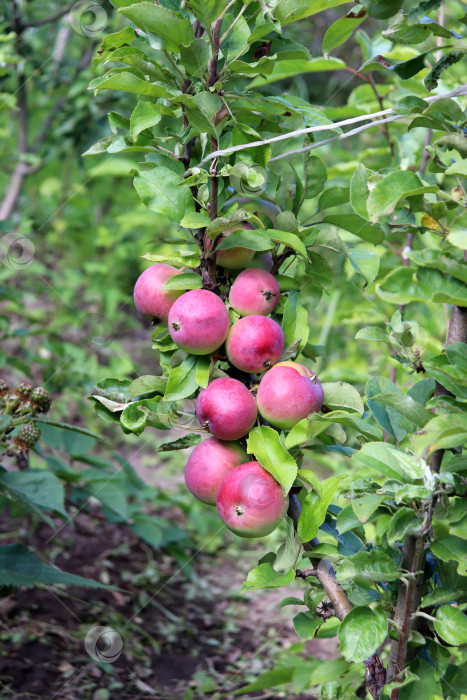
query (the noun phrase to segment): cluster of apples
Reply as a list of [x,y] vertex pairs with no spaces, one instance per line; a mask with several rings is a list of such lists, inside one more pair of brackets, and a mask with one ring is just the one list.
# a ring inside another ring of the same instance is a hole
[[208,290],[200,289],[185,292],[164,290],[165,282],[180,271],[168,265],[156,263],[144,271],[138,279],[134,291],[135,306],[143,315],[167,322],[170,335],[176,345],[190,354],[203,355],[214,353],[224,344],[227,358],[232,366],[250,375],[261,375],[255,396],[241,381],[228,377],[215,378],[200,392],[196,402],[196,414],[200,424],[213,435],[195,447],[186,465],[185,476],[186,485],[193,495],[203,502],[217,507],[221,519],[230,530],[243,537],[261,537],[275,530],[287,510],[288,500],[277,481],[256,461],[250,461],[245,448],[239,441],[247,435],[257,421],[258,411],[265,422],[280,429],[288,430],[311,413],[319,411],[323,402],[323,391],[317,376],[304,366],[292,361],[279,361],[284,349],[284,336],[281,326],[269,316],[278,304],[280,295],[279,283],[268,270],[252,267],[240,272],[231,286],[229,298],[230,307],[241,317],[231,325],[227,307],[220,297]]

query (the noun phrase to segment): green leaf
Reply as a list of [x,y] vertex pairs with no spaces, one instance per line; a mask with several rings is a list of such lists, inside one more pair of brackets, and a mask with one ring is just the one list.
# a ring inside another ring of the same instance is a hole
[[455,230],[451,230],[446,239],[454,246],[459,248],[463,250],[467,250],[467,237],[464,229],[457,229],[459,230],[453,229]]
[[167,382],[167,378],[165,377],[148,375],[142,375],[136,379],[130,384],[129,389],[130,396],[132,399],[138,396],[148,393],[156,393],[161,394],[165,393]]
[[199,19],[203,26],[206,27],[215,21],[221,14],[225,8],[225,4],[224,0],[186,0],[186,8]]
[[193,40],[193,31],[190,22],[165,7],[148,2],[138,2],[129,6],[120,8],[119,12],[123,14],[127,17],[135,24],[146,32],[149,32],[163,39],[166,47],[171,51],[177,51],[180,44],[188,45]]
[[409,483],[413,480],[417,480],[422,478],[426,472],[427,466],[425,462],[402,452],[384,442],[373,442],[366,444],[357,452],[352,455],[352,459],[363,464],[368,467],[383,474],[389,478]]
[[200,133],[206,132],[216,136],[217,132],[215,121],[215,117],[222,107],[223,103],[217,95],[206,91],[201,91],[194,96],[190,96],[185,99],[185,109],[186,115],[191,125]]
[[199,254],[191,251],[179,250],[177,254],[162,254],[162,255],[147,253],[141,256],[143,258],[152,262],[161,262],[181,267],[196,268],[200,266],[200,259]]
[[320,527],[325,519],[327,510],[336,491],[340,483],[341,477],[331,477],[322,482],[321,496],[319,497],[314,492],[310,492],[303,503],[302,510],[299,518],[297,531],[299,538],[302,543],[308,542],[316,536]]
[[274,10],[274,17],[284,26],[288,24],[320,12],[346,3],[349,0],[279,0]]
[[391,546],[397,542],[402,543],[406,536],[419,534],[423,526],[413,509],[404,507],[397,510],[391,519],[387,533],[388,542]]
[[293,619],[293,623],[295,631],[300,638],[305,641],[314,638],[316,631],[322,624],[322,619],[316,614],[312,612],[300,612]]
[[322,193],[318,201],[318,209],[323,210],[344,204],[349,202],[349,187],[340,187],[334,186],[327,189]]
[[207,67],[207,65],[211,55],[210,45],[202,38],[192,40],[188,45],[181,45],[180,47],[181,61],[188,74],[193,75],[196,77],[202,77]]
[[380,259],[379,255],[371,251],[361,248],[354,248],[351,253],[349,259],[350,263],[358,273],[362,275],[366,281],[366,286],[371,284],[376,279],[379,269]]
[[348,12],[346,16],[340,18],[329,26],[324,36],[322,44],[323,54],[327,55],[334,49],[340,46],[348,40],[355,29],[363,22],[366,17],[366,13],[358,4],[356,8]]
[[[448,175],[458,175],[462,177],[467,177],[467,158],[462,159],[453,163],[446,169],[445,174]],[[465,242],[465,230],[464,232],[464,244]]]
[[266,689],[291,682],[294,671],[294,666],[292,666],[273,669],[262,674],[253,682],[231,693],[233,695],[244,694]]
[[322,222],[331,224],[350,232],[362,239],[368,242],[375,244],[381,243],[385,237],[384,232],[381,227],[372,224],[359,216],[355,214],[334,214],[326,216]]
[[353,498],[351,504],[353,510],[360,522],[364,523],[368,521],[371,516],[379,507],[384,499],[384,496],[373,494],[367,494],[357,498]]
[[0,586],[20,586],[30,588],[36,584],[43,585],[73,585],[98,589],[118,590],[111,586],[107,586],[94,580],[67,573],[45,563],[23,545],[19,543],[0,545]]
[[272,565],[275,559],[275,554],[270,553],[263,558],[257,567],[251,570],[248,575],[246,580],[243,585],[242,590],[257,590],[263,588],[273,588],[285,586],[291,583],[295,578],[295,571],[292,569],[285,573],[276,572]]
[[370,607],[360,606],[349,612],[339,626],[338,635],[341,651],[344,657],[347,661],[362,662],[374,653],[379,645],[383,643],[386,638],[388,630],[387,625],[387,616],[381,608],[374,612]]
[[324,405],[332,409],[340,409],[358,413],[360,416],[364,410],[363,402],[359,393],[352,385],[345,382],[324,382],[322,385],[324,393]]
[[286,347],[290,346],[300,339],[299,350],[302,350],[307,344],[309,335],[308,314],[307,309],[300,303],[296,291],[290,291],[285,305],[282,326],[284,334]]
[[281,443],[278,433],[273,428],[265,426],[253,428],[249,434],[247,446],[248,453],[253,454],[261,465],[281,484],[285,496],[288,493],[295,480],[297,473],[297,466],[293,458]]
[[371,398],[372,402],[377,402],[391,407],[399,414],[420,428],[424,427],[431,418],[433,414],[407,394],[403,394],[399,392],[395,393],[386,393],[373,394]]
[[378,400],[373,400],[373,396],[380,396],[382,393],[387,394],[396,394],[402,396],[398,390],[396,385],[385,377],[373,377],[367,382],[366,391],[368,407],[379,424],[399,442],[413,429],[414,424],[402,416],[393,408]]
[[418,454],[422,453],[428,447],[430,454],[439,449],[447,449],[461,447],[467,442],[467,416],[465,413],[461,414],[451,414],[445,415],[439,415],[431,419],[425,426],[423,434],[415,436],[414,439]]
[[[467,284],[467,271],[465,263],[458,261],[451,257],[442,254],[439,250],[426,249],[422,251],[412,252],[407,256],[417,265],[430,268],[434,268],[442,272],[446,275],[450,275]],[[465,162],[467,167],[467,158]],[[467,177],[467,168],[466,175]]]
[[194,211],[184,216],[180,222],[180,226],[191,229],[197,229],[207,227],[211,222],[208,215],[203,212],[198,212]]
[[229,63],[229,71],[235,75],[247,77],[264,76],[271,74],[276,63],[276,55],[271,56],[264,56],[257,61],[252,63],[240,60],[234,60]]
[[359,551],[349,556],[342,560],[336,572],[337,579],[343,586],[347,586],[351,583],[355,583],[358,585],[366,588],[370,586],[376,581],[392,581],[397,580],[400,576],[396,565],[392,559],[385,553],[376,549],[366,551]]
[[125,69],[118,71],[110,72],[91,81],[88,88],[97,91],[105,89],[112,90],[118,90],[148,96],[169,98],[175,94],[162,83],[152,83],[138,77],[133,73]]
[[54,511],[65,517],[68,517],[64,506],[64,489],[62,483],[52,472],[45,470],[33,470],[29,469],[24,471],[0,472],[0,490],[24,508],[33,512],[47,520],[50,525],[54,527],[53,521],[49,518],[44,518],[42,511]]
[[196,445],[201,442],[201,435],[194,433],[190,433],[169,443],[164,443],[160,445],[157,449],[158,452],[164,452],[185,449]]
[[307,252],[303,243],[297,235],[293,233],[272,229],[268,229],[261,232],[275,242],[280,243],[290,248],[306,258],[307,256]]
[[466,576],[467,572],[467,541],[453,535],[449,535],[435,539],[431,544],[430,547],[434,555],[443,561],[447,562],[452,560],[458,563],[457,571],[462,576]]
[[199,274],[189,272],[176,275],[168,279],[162,290],[185,290],[202,289],[202,280]]
[[196,380],[197,384],[203,388],[206,388],[208,385],[210,372],[214,364],[209,356],[207,357],[199,357],[197,361],[196,368]]
[[338,58],[330,57],[316,57],[309,60],[298,59],[290,60],[280,60],[275,62],[272,72],[268,75],[254,78],[248,87],[253,88],[279,81],[299,75],[303,75],[307,73],[324,72],[338,70],[342,70],[346,67],[345,62]]
[[327,179],[327,171],[325,166],[321,159],[316,156],[312,155],[305,158],[304,164],[305,184],[305,199],[312,198],[321,192]]
[[355,172],[353,173],[350,184],[350,203],[356,214],[364,219],[369,220],[369,216],[367,208],[367,202],[370,191],[368,185],[369,177],[374,173],[361,163],[360,163]]
[[[68,424],[57,421],[50,420],[45,418],[35,417],[36,422],[42,425],[46,425],[57,428],[86,436],[92,438],[96,440],[103,440],[102,437],[82,427]],[[122,384],[129,385],[122,381]]]
[[159,103],[155,103],[148,101],[140,101],[136,106],[130,118],[130,135],[134,141],[142,131],[158,124],[161,119],[161,115],[162,105]]
[[432,90],[438,86],[438,83],[442,73],[448,68],[462,59],[465,55],[465,50],[458,51],[454,51],[444,55],[435,64],[429,73],[424,79],[424,84],[428,90]]
[[178,224],[185,215],[194,211],[195,207],[192,195],[188,186],[182,184],[184,179],[165,167],[159,167],[146,171],[139,171],[134,180],[135,189],[145,205],[149,209],[165,216]]
[[143,513],[137,513],[130,527],[139,537],[155,549],[158,550],[161,546],[164,540],[163,531],[159,525],[154,522],[154,517]]
[[171,370],[169,376],[166,391],[164,397],[164,401],[173,401],[182,399],[192,395],[198,387],[196,379],[196,367],[197,357],[189,355],[181,364]]
[[433,269],[408,266],[394,269],[380,282],[376,286],[376,292],[380,298],[391,303],[405,305],[413,301],[425,302],[430,301],[463,306],[467,306],[467,290],[466,285],[455,279],[448,278],[437,270]]
[[467,643],[467,617],[460,609],[450,605],[445,605],[437,609],[436,616],[436,620],[434,624],[437,633],[444,641],[451,645],[457,646]]
[[222,239],[220,243],[217,247],[218,250],[226,250],[237,247],[241,247],[256,251],[264,251],[272,249],[274,246],[270,239],[264,232],[256,230],[248,230],[238,229]]
[[279,546],[273,566],[274,570],[278,572],[288,572],[290,568],[294,567],[300,553],[301,547],[300,543],[295,533],[295,525],[291,518],[287,517],[285,518],[286,526],[286,542]]
[[367,207],[370,220],[375,223],[381,218],[388,215],[393,212],[395,207],[400,200],[409,197],[422,194],[428,192],[436,192],[439,188],[435,185],[424,185],[416,174],[411,171],[395,171],[390,173],[374,186],[369,195],[367,202]]

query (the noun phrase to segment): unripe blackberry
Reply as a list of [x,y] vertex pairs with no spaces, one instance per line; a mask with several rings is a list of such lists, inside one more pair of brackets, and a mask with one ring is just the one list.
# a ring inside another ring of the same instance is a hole
[[37,387],[31,392],[30,399],[36,409],[38,413],[46,413],[50,408],[52,401],[52,396],[45,388],[41,387]]
[[0,396],[1,396],[9,392],[9,387],[4,380],[0,380]]
[[30,384],[23,382],[16,387],[14,394],[22,398],[26,398],[29,397],[32,391],[32,387]]
[[23,451],[30,448],[34,446],[40,438],[41,434],[40,428],[34,423],[32,422],[21,427],[18,432],[15,439],[16,444],[18,448]]

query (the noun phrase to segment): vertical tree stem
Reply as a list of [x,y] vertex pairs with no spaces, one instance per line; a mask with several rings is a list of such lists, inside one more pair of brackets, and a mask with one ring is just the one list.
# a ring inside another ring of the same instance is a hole
[[[424,567],[426,534],[417,536],[408,536],[404,541],[402,567],[414,574],[414,578],[405,583],[400,583],[394,619],[399,631],[399,639],[392,642],[388,666],[388,682],[396,679],[403,670],[408,656],[408,642],[411,629],[415,628],[416,622],[412,617],[420,604],[423,582],[423,574],[418,574]],[[447,331],[446,346],[456,342],[467,342],[467,308],[453,305]],[[429,464],[431,471],[435,473],[439,472],[444,451],[439,449],[432,454]],[[391,700],[399,700],[400,694],[400,689],[394,689],[391,694]],[[439,395],[445,394],[446,390],[438,383],[434,394]],[[427,513],[430,523],[433,504],[432,498],[427,509]]]

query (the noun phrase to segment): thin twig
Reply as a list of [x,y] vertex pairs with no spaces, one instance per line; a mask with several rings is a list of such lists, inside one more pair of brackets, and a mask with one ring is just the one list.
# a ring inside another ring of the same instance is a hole
[[[341,621],[352,611],[353,607],[346,593],[337,580],[332,564],[325,559],[316,559],[310,558],[312,569],[307,570],[308,575],[312,576],[316,575],[332,605],[336,617]],[[379,698],[386,681],[386,672],[376,652],[364,661],[366,687],[375,700]],[[292,494],[289,498],[288,516],[293,520],[296,528],[301,512],[301,506],[296,495]],[[319,543],[316,537],[309,542],[303,544],[304,551],[312,551]]]
[[[388,115],[394,115],[394,120],[402,118],[405,115],[400,115],[394,114],[393,108],[389,108],[377,112],[366,115],[362,115],[326,125],[318,125],[285,133],[271,138],[238,145],[219,150],[213,153],[208,154],[200,161],[199,166],[214,158],[219,158],[245,149],[254,148],[277,142],[283,140],[287,140],[301,135],[323,131],[328,131],[337,128]],[[424,98],[426,102],[430,103],[442,98],[450,98],[467,94],[467,84],[449,92]],[[275,158],[286,157],[297,152],[303,152],[303,149],[285,154]],[[313,145],[315,147],[329,142],[329,140]],[[345,134],[338,138],[345,138]],[[371,124],[365,127],[370,128]],[[349,131],[347,135],[352,134]]]
[[[381,109],[384,109],[383,99],[378,90],[372,73],[371,71],[369,74],[369,82],[376,97]],[[384,135],[388,143],[392,157],[395,155],[395,150],[394,143],[391,138],[388,126],[385,124],[381,129],[382,134]]]
[[42,26],[46,24],[51,23],[61,18],[65,15],[71,11],[76,3],[74,3],[61,10],[53,15],[35,20],[30,20],[26,22],[21,21],[21,25],[24,29]]

